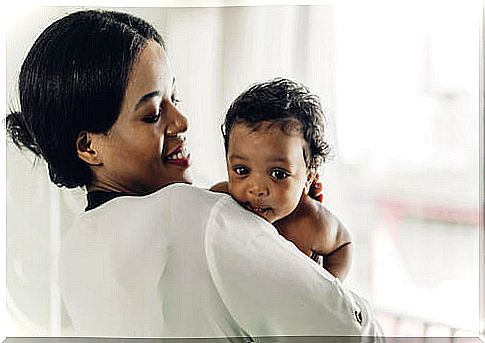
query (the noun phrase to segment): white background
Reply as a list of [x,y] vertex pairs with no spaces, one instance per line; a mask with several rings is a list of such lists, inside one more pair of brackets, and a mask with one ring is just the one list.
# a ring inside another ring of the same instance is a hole
[[[380,315],[387,334],[422,336],[423,322],[437,322],[425,333],[431,335],[449,335],[448,327],[462,329],[461,334],[477,335],[478,327],[478,282],[479,116],[478,111],[480,2],[476,1],[453,2],[428,0],[424,1],[342,1],[320,6],[278,6],[187,8],[140,8],[124,9],[153,23],[166,39],[176,76],[183,109],[190,122],[189,142],[194,160],[193,172],[195,184],[205,187],[225,178],[224,157],[219,127],[225,110],[234,97],[252,83],[277,76],[290,77],[304,83],[322,98],[327,114],[329,140],[336,156],[324,166],[325,204],[336,213],[354,234],[356,254],[347,285],[366,297]],[[6,259],[8,336],[57,335],[63,319],[56,281],[56,253],[62,233],[85,205],[82,191],[59,190],[50,185],[42,161],[32,167],[31,155],[19,151],[7,144],[6,206],[7,214]],[[6,22],[6,107],[16,106],[16,82],[21,61],[35,38],[50,22],[77,8],[17,8],[11,10]]]

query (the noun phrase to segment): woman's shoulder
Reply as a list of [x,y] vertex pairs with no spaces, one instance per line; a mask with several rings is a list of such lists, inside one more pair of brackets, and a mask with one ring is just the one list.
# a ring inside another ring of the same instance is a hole
[[189,184],[174,184],[167,187],[163,193],[170,198],[171,206],[180,207],[186,209],[186,213],[202,212],[205,219],[215,218],[221,223],[227,221],[231,222],[250,223],[257,225],[260,223],[267,225],[266,221],[245,209],[236,202],[230,195],[223,193],[213,191]]
[[205,224],[219,201],[229,196],[212,192],[199,187],[187,184],[172,184],[150,194],[142,196],[121,196],[110,200],[93,209],[80,214],[73,221],[69,228],[64,234],[63,240],[65,244],[79,245],[79,242],[88,242],[92,246],[94,241],[107,242],[115,237],[119,238],[124,236],[131,237],[134,231],[143,236],[143,232],[152,233],[167,233],[174,226],[182,226],[186,222],[196,223],[201,227]]
[[153,193],[143,197],[147,199],[147,201],[152,201],[155,199],[164,198],[168,198],[172,201],[178,201],[195,202],[200,201],[209,204],[213,204],[217,202],[223,198],[227,197],[227,195],[210,191],[210,190],[186,183],[174,183],[163,188]]
[[109,231],[106,229],[116,226],[119,230],[129,224],[138,226],[142,223],[147,223],[155,221],[159,218],[169,218],[174,215],[181,216],[199,216],[202,221],[205,213],[210,212],[222,200],[229,197],[227,195],[213,192],[194,185],[179,183],[175,183],[167,186],[152,193],[141,196],[128,196],[128,195],[117,197],[106,202],[95,208],[80,214],[73,222],[72,228],[81,229],[85,232]]
[[81,214],[78,218],[84,221],[89,221],[110,212],[117,211],[129,210],[129,212],[138,208],[146,208],[152,205],[158,207],[163,206],[165,202],[171,203],[175,201],[195,201],[200,200],[208,203],[217,201],[221,198],[221,194],[215,193],[194,185],[183,183],[174,183],[146,195],[126,195],[115,197],[88,211]]

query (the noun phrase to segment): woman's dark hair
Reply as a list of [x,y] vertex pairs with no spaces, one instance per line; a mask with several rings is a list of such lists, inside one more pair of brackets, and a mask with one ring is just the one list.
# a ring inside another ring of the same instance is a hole
[[59,19],[42,32],[33,45],[23,63],[19,77],[20,111],[10,113],[6,119],[7,132],[17,146],[26,147],[47,162],[51,181],[57,185],[72,188],[89,185],[93,179],[90,167],[77,156],[76,141],[80,132],[107,133],[118,117],[129,75],[134,62],[149,40],[153,39],[165,49],[165,44],[162,38],[152,26],[143,20],[129,14],[111,11],[88,10],[76,12]]
[[301,84],[288,79],[277,78],[267,82],[255,84],[238,96],[230,106],[226,114],[225,120],[221,127],[226,153],[228,148],[230,132],[235,124],[242,123],[258,131],[263,122],[280,123],[282,130],[288,133],[288,123],[296,120],[301,126],[301,132],[308,145],[309,153],[305,153],[305,160],[308,168],[317,169],[325,162],[330,152],[330,147],[324,138],[324,116],[319,97],[309,92],[308,88]]

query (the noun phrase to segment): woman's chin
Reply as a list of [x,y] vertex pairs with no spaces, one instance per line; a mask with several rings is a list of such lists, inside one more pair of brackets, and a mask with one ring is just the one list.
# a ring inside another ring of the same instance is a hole
[[175,183],[181,183],[192,184],[193,181],[191,171],[189,167],[185,168],[182,168],[178,167],[177,173],[175,173],[169,177],[164,180],[163,179],[163,183],[162,187]]

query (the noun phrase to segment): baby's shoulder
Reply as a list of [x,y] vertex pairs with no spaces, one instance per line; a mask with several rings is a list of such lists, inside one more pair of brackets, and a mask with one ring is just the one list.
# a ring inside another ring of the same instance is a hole
[[327,241],[331,241],[336,240],[343,234],[347,231],[346,229],[338,217],[324,205],[320,203],[316,203],[313,217],[314,226],[317,231],[320,235],[324,236]]
[[341,224],[338,218],[324,205],[318,202],[315,202],[314,207],[314,218],[319,224],[320,222],[321,229],[330,230],[336,229]]

